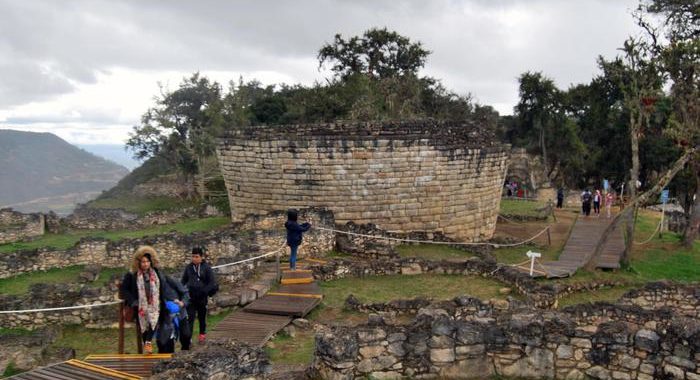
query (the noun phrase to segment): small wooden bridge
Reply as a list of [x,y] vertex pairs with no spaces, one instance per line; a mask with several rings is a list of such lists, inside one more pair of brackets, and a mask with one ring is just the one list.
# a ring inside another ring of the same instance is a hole
[[[590,216],[579,216],[575,222],[569,237],[557,261],[536,262],[533,272],[533,277],[558,278],[572,276],[579,269],[586,265],[591,260],[596,248],[601,241],[603,233],[609,225],[612,219]],[[624,240],[621,226],[618,224],[603,244],[601,253],[596,262],[596,268],[615,269],[620,268],[620,262],[624,249]],[[530,267],[529,262],[517,265],[520,270],[529,273]]]

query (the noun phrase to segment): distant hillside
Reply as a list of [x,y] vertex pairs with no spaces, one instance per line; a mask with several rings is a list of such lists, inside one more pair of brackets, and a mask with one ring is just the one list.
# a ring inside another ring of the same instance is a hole
[[74,144],[78,147],[91,153],[116,163],[132,170],[141,165],[139,161],[132,158],[132,153],[125,150],[125,144],[118,145],[112,144]]
[[84,201],[97,195],[103,190],[110,188],[129,173],[128,169],[78,148],[50,133],[37,133],[8,130],[0,130],[0,206],[13,208],[24,211],[34,211],[52,209],[58,212],[65,212],[70,210],[75,201]]

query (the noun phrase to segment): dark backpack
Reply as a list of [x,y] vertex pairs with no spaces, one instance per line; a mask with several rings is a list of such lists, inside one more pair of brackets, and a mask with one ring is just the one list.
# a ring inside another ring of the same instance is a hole
[[587,192],[583,194],[583,201],[586,203],[590,203],[591,201],[591,193]]

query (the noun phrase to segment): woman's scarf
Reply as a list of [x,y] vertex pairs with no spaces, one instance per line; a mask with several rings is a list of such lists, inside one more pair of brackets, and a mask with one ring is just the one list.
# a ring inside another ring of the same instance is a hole
[[[139,270],[137,274],[138,304],[138,315],[139,321],[142,331],[148,330],[149,324],[151,329],[155,329],[157,325],[160,309],[159,279],[154,269],[147,272]],[[149,284],[147,292],[147,289],[144,278],[144,272],[148,280]]]

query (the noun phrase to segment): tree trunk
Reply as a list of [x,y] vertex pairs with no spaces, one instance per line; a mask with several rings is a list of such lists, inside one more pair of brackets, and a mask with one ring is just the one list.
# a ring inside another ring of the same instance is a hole
[[696,180],[696,185],[695,198],[692,202],[690,216],[688,219],[688,223],[685,230],[684,237],[684,246],[691,248],[694,242],[699,237],[700,223],[700,164],[697,161],[690,164]]
[[[642,126],[637,124],[642,122],[640,119],[635,119],[634,112],[630,112],[630,129],[631,151],[632,166],[630,170],[630,179],[629,186],[630,202],[634,202],[636,200],[637,188],[640,167],[639,156],[639,135],[638,131]],[[633,245],[634,229],[634,216],[637,206],[634,206],[635,209],[626,216],[626,234],[625,248],[622,259],[623,266],[629,264],[629,259]]]
[[547,151],[545,141],[545,137],[544,126],[540,121],[540,145],[542,153],[543,159],[544,173],[549,173],[548,170]]

